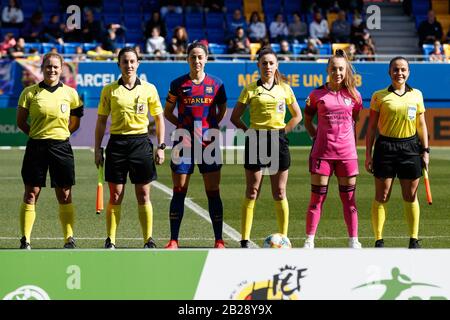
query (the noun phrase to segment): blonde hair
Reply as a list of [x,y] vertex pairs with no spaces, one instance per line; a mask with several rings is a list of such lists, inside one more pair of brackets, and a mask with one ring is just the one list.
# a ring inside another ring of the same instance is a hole
[[331,61],[338,58],[342,58],[345,59],[346,65],[346,71],[343,85],[349,92],[351,96],[356,102],[361,103],[360,96],[357,94],[356,85],[355,75],[356,73],[352,65],[349,60],[347,55],[345,51],[341,49],[337,49],[334,54],[329,58],[327,66],[327,72],[330,65]]
[[[274,55],[278,63],[278,58],[275,52],[270,45],[268,45],[263,47],[258,51],[258,55],[257,59],[259,64],[261,58],[265,55],[270,54]],[[278,67],[274,75],[274,80],[275,84],[280,84],[283,82],[287,82],[287,77],[280,73],[278,69]]]
[[50,58],[54,57],[58,58],[60,60],[61,66],[62,67],[64,63],[64,59],[63,58],[60,54],[52,52],[49,52],[44,55],[41,66],[41,70],[43,70],[46,60],[47,62]]

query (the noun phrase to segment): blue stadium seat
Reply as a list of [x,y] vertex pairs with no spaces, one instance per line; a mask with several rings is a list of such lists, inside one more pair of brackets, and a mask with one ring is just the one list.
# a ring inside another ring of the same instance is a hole
[[42,2],[42,10],[44,14],[48,14],[59,13],[61,10],[60,5],[58,0],[46,0]]
[[104,24],[105,26],[111,23],[116,23],[121,24],[122,22],[122,18],[121,14],[104,14],[103,19]]
[[84,52],[86,52],[90,50],[94,50],[99,44],[95,43],[83,43],[83,48]]
[[23,12],[24,18],[29,18],[35,11],[39,11],[41,10],[40,3],[35,1],[21,1],[21,7]]
[[183,20],[183,14],[169,13],[165,15],[165,20],[167,28],[168,29],[172,29],[178,26],[180,26],[184,25]]
[[331,44],[327,43],[323,44],[319,46],[317,46],[318,50],[319,50],[319,54],[324,55],[330,55],[331,53]]
[[125,14],[124,17],[124,24],[127,29],[135,30],[139,30],[142,31],[142,27],[143,21],[142,16],[138,14]]
[[160,9],[160,5],[159,0],[142,0],[142,9],[144,13],[150,13],[154,11],[159,11]]
[[19,28],[1,28],[0,31],[1,37],[1,41],[3,41],[4,35],[6,35],[8,33],[13,33],[14,37],[17,38],[20,36],[20,32],[21,33]]
[[83,45],[82,43],[74,42],[63,43],[63,53],[66,54],[72,54],[76,53],[76,48],[80,46],[83,47]]
[[224,44],[225,37],[225,33],[223,29],[216,29],[208,28],[207,31],[207,37],[209,42],[222,44],[223,42]]
[[272,50],[276,52],[274,53],[279,53],[280,51],[280,44],[276,43],[271,43]]
[[208,29],[223,29],[224,27],[224,15],[221,13],[207,13],[205,17],[205,27]]
[[197,40],[205,39],[206,37],[204,29],[187,29],[187,31],[188,37],[190,42],[194,42],[192,41]]
[[200,29],[204,27],[203,13],[190,13],[185,15],[185,25],[187,29]]
[[297,1],[288,0],[284,0],[283,7],[283,11],[286,13],[292,13],[296,11],[300,12],[301,8],[301,2],[297,0]]
[[142,8],[141,1],[139,0],[125,0],[123,3],[123,8],[124,14],[141,14],[142,12]]
[[30,53],[30,49],[36,49],[39,54],[41,51],[41,44],[39,43],[25,43],[24,50],[25,53]]
[[112,0],[114,1],[108,0],[104,1],[103,2],[103,13],[106,14],[118,14],[122,13],[122,7],[121,2],[123,1]]
[[263,9],[265,13],[273,16],[274,14],[278,12],[282,12],[282,5],[281,0],[264,0],[263,3]]
[[137,42],[139,43],[143,41],[143,32],[139,30],[140,31],[131,30],[127,30],[127,31],[125,34],[126,42],[131,42],[135,43]]
[[432,51],[433,51],[434,47],[434,45],[432,44],[423,44],[422,47],[423,53],[425,56],[429,56]]
[[231,13],[236,9],[240,9],[242,12],[243,5],[242,0],[224,0],[224,4],[227,9],[227,13]]
[[56,43],[42,43],[41,49],[41,53],[44,54],[49,52],[54,48],[56,48],[59,54],[63,52],[62,48],[63,49],[61,45]]
[[416,1],[411,1],[412,10],[413,16],[422,15],[427,15],[427,13],[430,8],[430,1],[426,0],[414,0]]
[[226,54],[227,52],[227,47],[225,44],[211,43],[210,41],[209,46],[209,50],[210,54]]
[[297,55],[302,53],[300,52],[308,46],[305,44],[292,44],[292,50],[293,54],[296,54]]

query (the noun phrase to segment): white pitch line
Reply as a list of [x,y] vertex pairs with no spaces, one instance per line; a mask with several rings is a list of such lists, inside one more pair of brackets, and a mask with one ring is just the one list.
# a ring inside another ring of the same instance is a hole
[[[214,238],[195,238],[191,237],[189,238],[180,238],[180,240],[195,241],[207,241],[214,240]],[[344,240],[348,239],[348,237],[317,237],[316,240]],[[420,236],[419,239],[450,239],[450,236]],[[33,237],[33,240],[63,240],[63,237]],[[104,237],[76,237],[76,240],[104,240]],[[138,237],[118,237],[115,239],[121,240],[142,241],[142,238]],[[383,239],[409,239],[409,236],[384,236]],[[19,237],[0,237],[0,240],[15,240],[19,239]],[[289,239],[294,240],[305,240],[305,237],[289,237]],[[373,239],[373,237],[359,237],[359,239]],[[266,238],[257,238],[254,240],[258,240],[262,241]],[[157,238],[163,240],[169,240],[169,238]]]
[[[204,209],[200,206],[191,200],[186,198],[185,205],[201,217],[210,223],[212,222],[209,216],[209,212]],[[241,237],[240,233],[230,226],[224,222],[223,225],[223,230],[224,234],[228,235],[231,239],[236,241],[240,241]],[[172,190],[163,184],[156,181],[154,181],[150,184],[158,189],[171,196],[172,196]],[[255,248],[260,247],[253,242],[253,241],[249,241],[250,247]]]

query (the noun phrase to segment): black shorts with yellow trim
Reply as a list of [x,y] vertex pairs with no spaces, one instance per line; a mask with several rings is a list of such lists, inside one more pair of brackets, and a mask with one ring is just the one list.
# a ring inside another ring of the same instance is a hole
[[374,147],[373,164],[373,172],[375,177],[380,178],[395,178],[396,176],[400,179],[416,179],[422,177],[422,162],[420,154],[420,143],[417,135],[406,138],[393,138],[380,135],[377,139]]
[[245,146],[245,160],[244,168],[253,171],[258,171],[264,168],[268,168],[272,171],[284,171],[289,169],[291,161],[289,147],[289,141],[286,133],[284,129],[276,130],[262,130],[248,129],[246,133]]
[[23,181],[25,185],[37,187],[46,187],[47,170],[50,173],[51,187],[56,188],[69,187],[75,185],[75,171],[73,151],[70,144],[69,139],[65,140],[41,139],[32,139],[30,138],[27,143],[21,171]]
[[125,184],[127,180],[128,173],[132,184],[146,184],[157,179],[157,175],[156,168],[153,156],[153,146],[148,134],[128,135],[117,135],[111,134],[106,150],[105,169],[105,180],[117,184]]

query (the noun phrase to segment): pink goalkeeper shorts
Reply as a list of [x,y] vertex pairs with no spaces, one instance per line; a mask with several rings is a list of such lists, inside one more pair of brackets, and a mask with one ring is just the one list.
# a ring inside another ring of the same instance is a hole
[[333,160],[313,158],[310,157],[309,162],[309,169],[310,173],[317,174],[325,176],[331,176],[334,172],[337,177],[348,177],[355,176],[359,174],[358,165],[358,160],[354,159],[355,160]]

